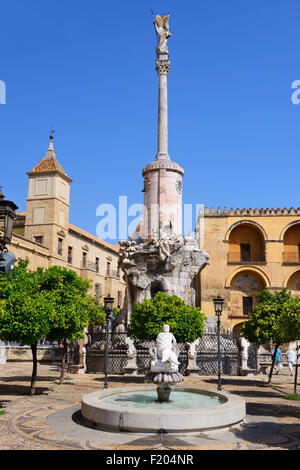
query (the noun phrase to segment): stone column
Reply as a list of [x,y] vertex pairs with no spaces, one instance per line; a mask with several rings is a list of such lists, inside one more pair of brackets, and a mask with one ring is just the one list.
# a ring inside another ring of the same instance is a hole
[[170,160],[168,152],[168,113],[167,90],[167,77],[170,70],[170,62],[168,54],[158,54],[158,57],[156,61],[156,70],[158,74],[159,80],[158,112],[158,144],[157,151],[156,160],[166,159]]

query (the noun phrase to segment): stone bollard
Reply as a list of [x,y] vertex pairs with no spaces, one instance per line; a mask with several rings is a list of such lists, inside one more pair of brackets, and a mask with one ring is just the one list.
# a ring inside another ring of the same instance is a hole
[[137,352],[134,343],[132,339],[126,336],[125,341],[125,342],[128,346],[127,355],[128,359],[128,363],[124,369],[124,373],[128,375],[137,375],[138,371],[137,362],[136,364]]

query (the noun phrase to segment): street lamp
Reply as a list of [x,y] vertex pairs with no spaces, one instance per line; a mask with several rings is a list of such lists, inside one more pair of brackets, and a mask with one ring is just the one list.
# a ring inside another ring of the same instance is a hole
[[106,315],[106,329],[105,334],[106,332],[105,339],[105,375],[104,388],[108,388],[108,383],[107,379],[108,371],[108,351],[109,343],[108,345],[109,335],[109,330],[111,321],[113,317],[113,311],[112,313],[113,308],[114,300],[109,294],[108,296],[104,298],[104,307]]
[[4,200],[4,196],[0,187],[0,273],[5,273],[10,269],[10,278],[12,277],[12,273],[13,265],[16,259],[15,255],[7,250],[6,245],[11,242],[13,231],[13,225],[16,215],[15,210],[19,208],[11,201]]
[[222,390],[221,383],[221,370],[220,349],[220,318],[222,314],[224,303],[224,299],[219,296],[221,295],[218,295],[218,297],[214,299],[213,298],[215,311],[217,318],[218,338],[218,390],[220,391]]
[[4,196],[0,187],[0,252],[3,252],[5,249],[7,244],[11,241],[12,237],[13,227],[13,223],[16,217],[15,210],[19,208],[11,201],[4,200]]

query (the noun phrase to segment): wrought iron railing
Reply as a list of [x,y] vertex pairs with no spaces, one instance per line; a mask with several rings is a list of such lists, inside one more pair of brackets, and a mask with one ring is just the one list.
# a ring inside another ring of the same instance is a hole
[[109,277],[119,278],[120,276],[119,271],[111,270],[113,269],[108,269],[106,272],[106,276]]
[[243,259],[240,253],[241,252],[231,252],[227,254],[227,259],[228,263],[248,264],[252,263],[253,264],[265,263],[265,257],[261,256],[254,256],[256,257],[251,256],[249,260]]
[[96,263],[89,261],[82,261],[81,264],[81,269],[87,269],[92,271],[99,272],[99,267]]
[[[218,349],[217,334],[205,334],[200,340],[196,350],[196,362],[200,375],[216,375],[218,372]],[[105,333],[101,327],[95,326],[89,334],[89,342],[87,346],[87,373],[103,373],[105,365]],[[221,370],[223,375],[238,375],[241,362],[239,340],[239,335],[229,334],[221,334]],[[108,354],[109,359],[108,374],[124,374],[126,366],[128,362],[128,346],[126,340],[126,333],[113,332],[109,335]],[[150,348],[155,346],[155,341],[141,341],[136,344],[136,357],[137,373],[143,375],[149,370],[151,358],[150,353]],[[181,342],[178,346],[180,351],[179,356],[179,360],[180,364],[179,369],[182,374],[186,373],[189,357],[188,359],[189,350],[187,344]],[[257,347],[251,344],[248,351],[248,366],[252,369],[257,369]]]

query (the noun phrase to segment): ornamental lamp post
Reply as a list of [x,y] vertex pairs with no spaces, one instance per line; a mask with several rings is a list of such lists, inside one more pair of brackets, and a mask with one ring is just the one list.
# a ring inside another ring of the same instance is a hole
[[12,275],[13,264],[16,259],[15,255],[7,250],[6,245],[11,242],[12,237],[13,233],[13,224],[16,217],[15,210],[19,208],[11,201],[4,200],[4,196],[0,187],[0,273],[6,273],[10,268],[10,279]]
[[218,339],[218,387],[218,391],[222,391],[221,382],[221,368],[220,347],[220,318],[222,314],[224,303],[224,299],[220,297],[220,295],[219,294],[217,298],[213,299],[214,303],[215,315],[216,313],[217,319]]
[[107,378],[108,372],[108,351],[109,343],[108,345],[109,336],[109,332],[111,321],[113,317],[113,314],[112,309],[113,311],[114,298],[110,296],[110,293],[108,296],[104,298],[104,308],[106,315],[106,329],[105,334],[106,332],[105,339],[105,375],[104,388],[108,388],[108,382]]
[[11,201],[4,200],[4,196],[0,187],[0,252],[3,252],[5,250],[6,246],[12,240],[13,226],[14,220],[16,219],[16,215],[15,210],[19,208]]

